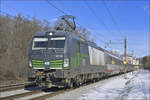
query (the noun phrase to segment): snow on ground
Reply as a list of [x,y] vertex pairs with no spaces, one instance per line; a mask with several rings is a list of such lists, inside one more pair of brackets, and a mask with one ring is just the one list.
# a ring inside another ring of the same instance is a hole
[[150,71],[146,70],[140,70],[132,72],[131,72],[125,75],[122,75],[118,76],[108,79],[101,81],[98,82],[87,86],[82,87],[66,93],[55,96],[56,97],[48,98],[47,100],[53,99],[54,100],[66,99],[83,100],[91,100],[95,99],[100,100],[136,100],[150,100]]
[[129,85],[127,85],[128,89],[129,89],[128,98],[129,99],[139,99],[146,100],[150,100],[150,71],[142,70],[140,70],[135,76],[135,78],[131,79],[131,81]]

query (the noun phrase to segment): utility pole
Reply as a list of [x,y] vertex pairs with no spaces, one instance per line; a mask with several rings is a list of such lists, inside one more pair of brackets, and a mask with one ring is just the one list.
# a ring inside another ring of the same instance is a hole
[[127,40],[125,36],[124,39],[124,63],[123,61],[124,65],[124,73],[126,73],[127,69],[126,67],[128,66],[126,66],[127,62],[127,42],[126,44]]

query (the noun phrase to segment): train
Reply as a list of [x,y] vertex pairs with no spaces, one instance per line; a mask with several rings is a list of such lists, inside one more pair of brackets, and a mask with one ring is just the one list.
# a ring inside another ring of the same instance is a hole
[[[48,31],[36,32],[32,38],[29,48],[28,67],[28,71],[27,77],[28,75],[28,81],[36,83],[38,86],[53,87],[53,86],[58,87],[71,87],[79,86],[89,81],[102,79],[102,78],[123,73],[124,68],[123,65],[123,59],[108,51],[100,47],[95,43],[87,40],[80,35],[79,34],[75,34],[71,32],[60,30],[50,30],[52,31]],[[133,65],[129,63],[126,64],[127,68],[127,72],[133,70]]]

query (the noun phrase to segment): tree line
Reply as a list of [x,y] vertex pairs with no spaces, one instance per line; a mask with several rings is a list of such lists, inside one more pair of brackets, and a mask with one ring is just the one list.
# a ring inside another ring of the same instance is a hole
[[145,69],[149,69],[150,71],[150,55],[148,56],[144,56],[142,59],[142,67]]

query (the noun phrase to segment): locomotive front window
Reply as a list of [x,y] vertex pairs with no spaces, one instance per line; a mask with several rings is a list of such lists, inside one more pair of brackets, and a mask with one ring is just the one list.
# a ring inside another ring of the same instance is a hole
[[43,41],[41,42],[34,42],[34,47],[37,48],[42,47],[43,48],[47,46],[47,42]]
[[49,44],[48,42],[48,47],[51,48],[64,48],[65,41],[65,37],[54,37],[56,38],[51,38]]
[[48,42],[48,38],[34,38],[33,41],[32,49],[46,49]]

